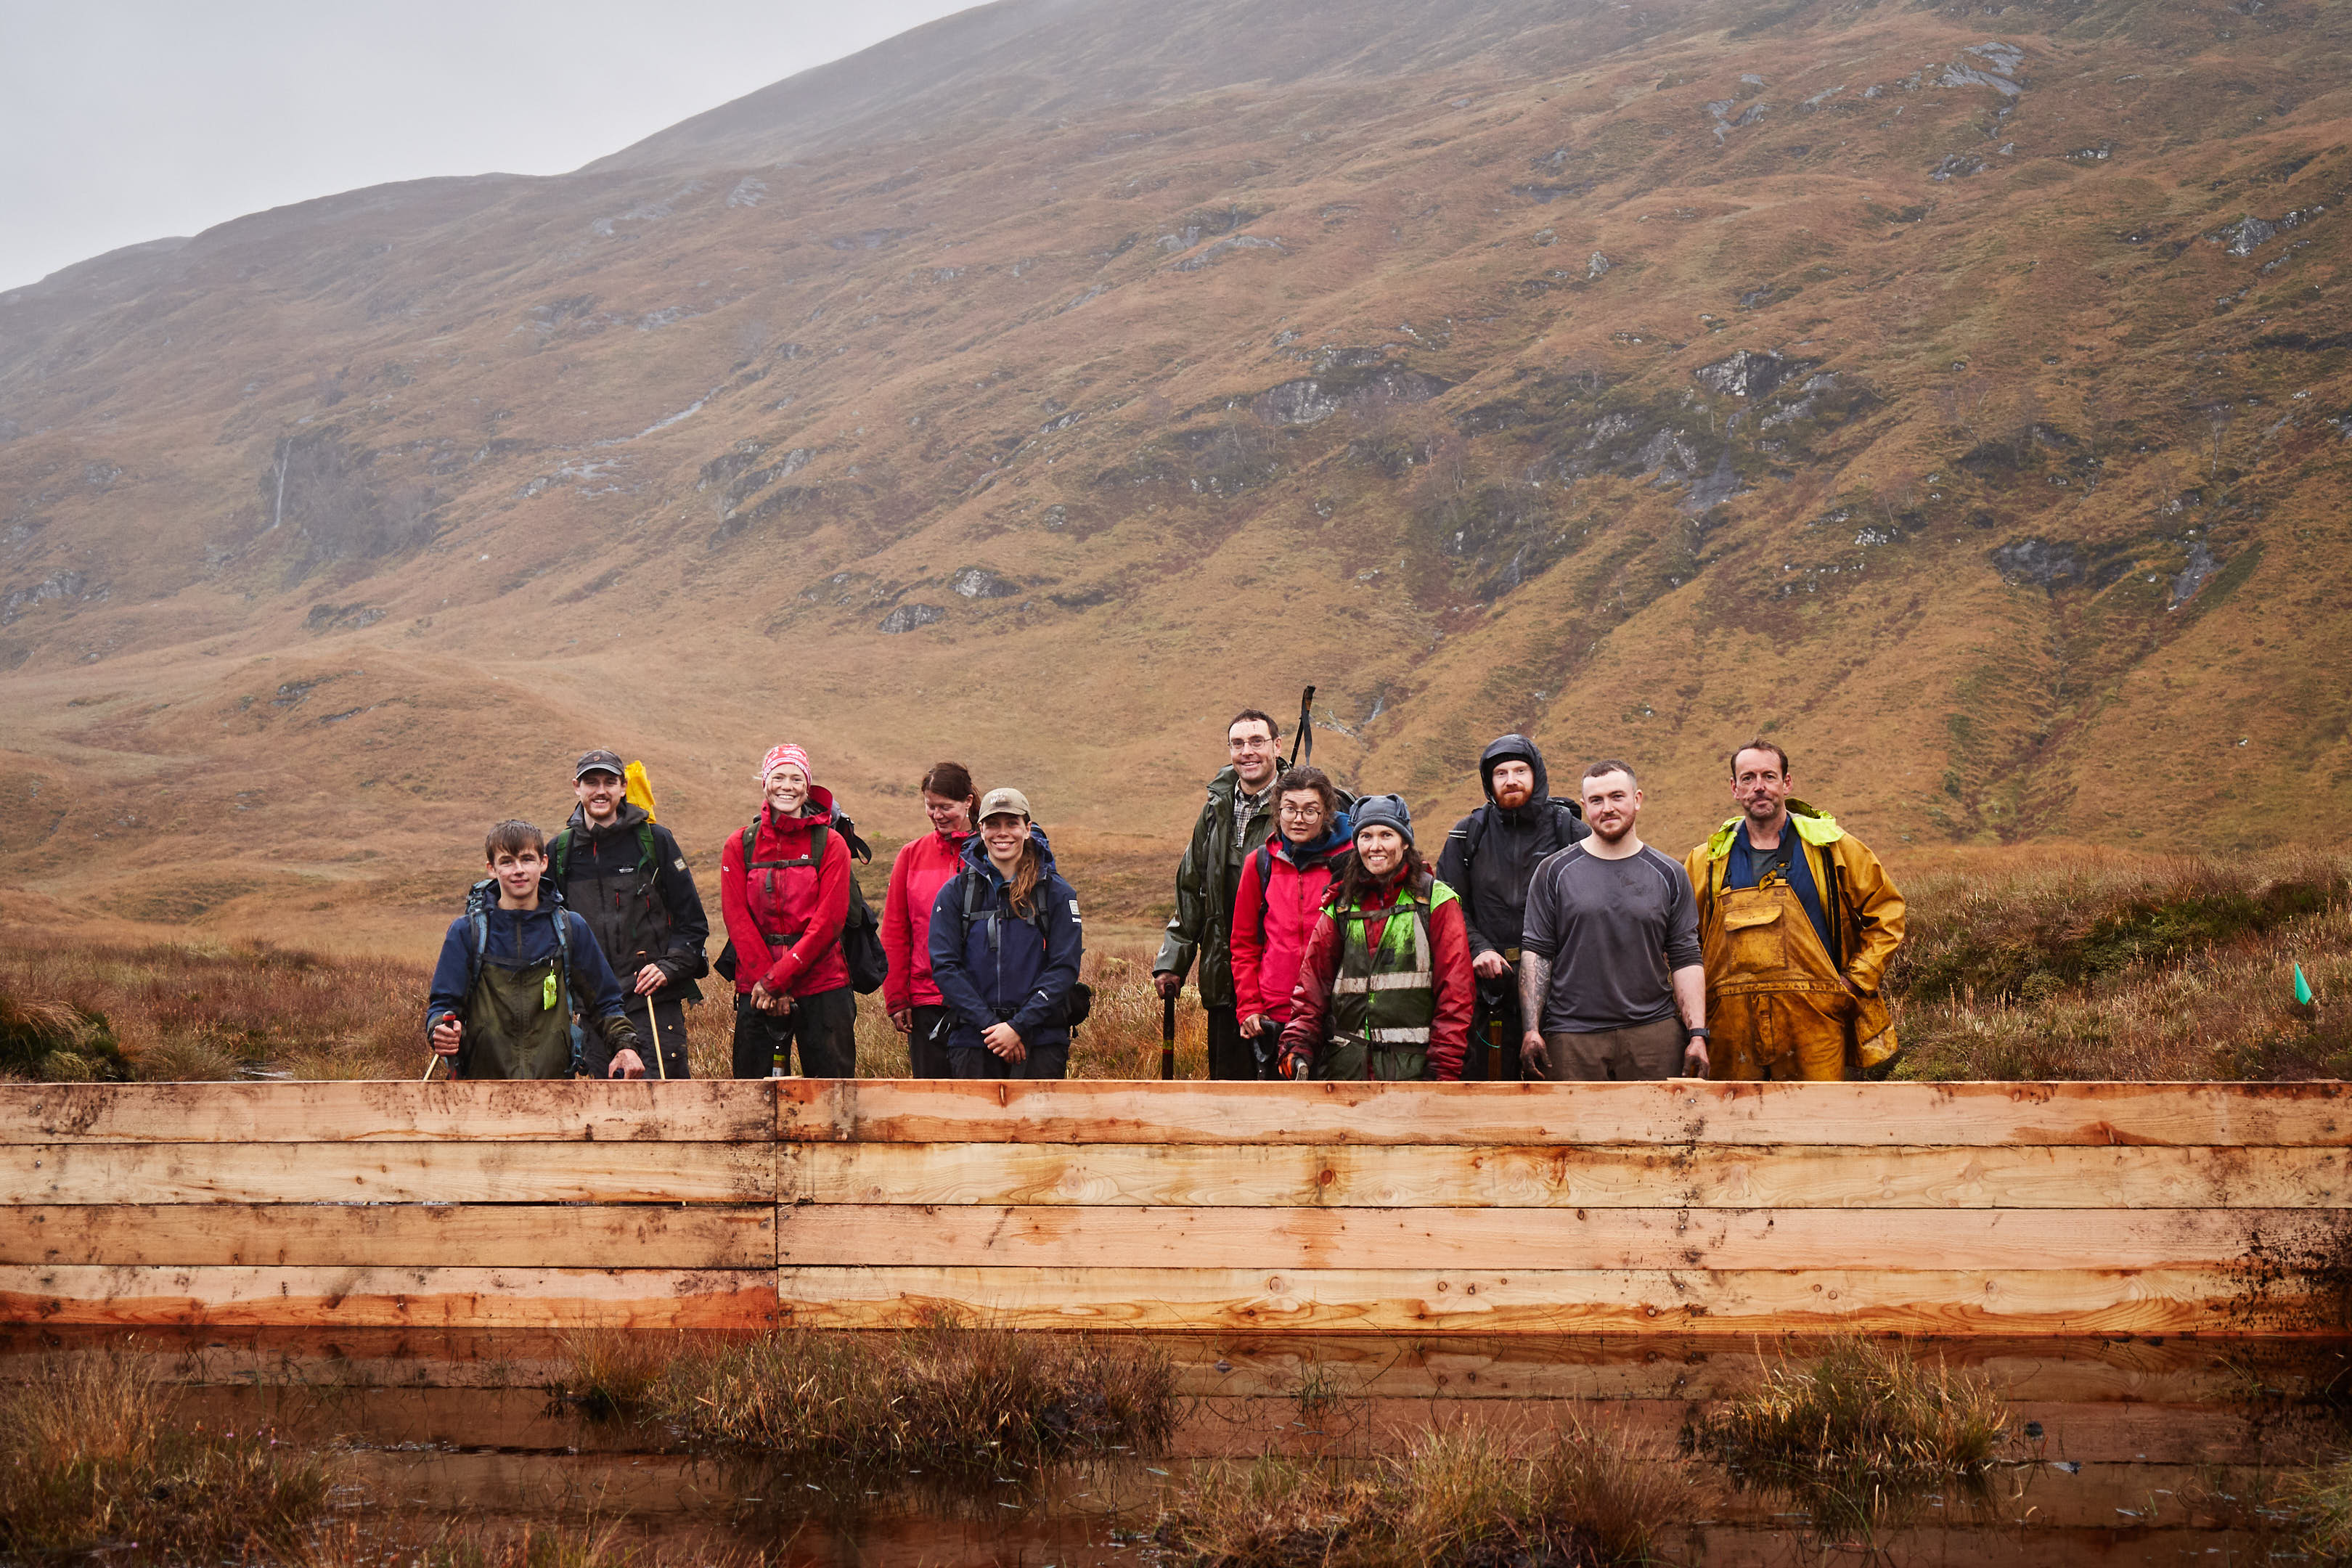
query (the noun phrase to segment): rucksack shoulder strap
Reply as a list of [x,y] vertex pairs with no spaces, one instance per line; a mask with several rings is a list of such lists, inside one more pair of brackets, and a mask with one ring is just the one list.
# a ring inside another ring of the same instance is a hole
[[656,836],[653,824],[649,820],[638,824],[636,833],[641,856],[640,862],[641,868],[657,871],[658,864]]
[[572,831],[567,827],[559,831],[548,843],[548,856],[555,880],[560,886],[565,879],[572,842]]

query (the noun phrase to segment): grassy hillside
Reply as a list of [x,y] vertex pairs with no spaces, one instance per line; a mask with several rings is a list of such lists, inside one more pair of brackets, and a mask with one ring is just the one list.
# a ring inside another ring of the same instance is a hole
[[384,950],[456,898],[488,819],[561,815],[569,756],[596,743],[647,759],[669,820],[702,859],[753,805],[752,761],[785,735],[885,837],[918,830],[912,781],[941,754],[1025,789],[1108,913],[1148,919],[1231,711],[1320,688],[1321,759],[1442,822],[1475,799],[1475,754],[1504,728],[1530,730],[1559,761],[1627,755],[1651,788],[1650,837],[1678,850],[1725,813],[1721,752],[1760,729],[1795,753],[1800,786],[1907,871],[1969,847],[2049,840],[2159,850],[2317,841],[2352,826],[2346,626],[2352,392],[2342,293],[2352,172],[2352,61],[2340,7],[2158,0],[2005,7],[1997,17],[1895,5],[1370,5],[1342,31],[1314,5],[1025,4],[973,13],[735,104],[572,176],[437,181],[347,194],[89,263],[0,301],[0,883],[54,922],[130,921]]

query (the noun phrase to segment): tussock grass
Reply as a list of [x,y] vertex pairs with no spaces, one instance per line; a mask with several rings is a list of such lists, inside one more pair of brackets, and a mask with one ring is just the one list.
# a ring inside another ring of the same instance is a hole
[[563,1385],[618,1415],[662,1419],[688,1439],[755,1450],[787,1462],[801,1459],[851,1466],[992,1467],[1009,1460],[1030,1462],[1119,1448],[1148,1454],[1164,1447],[1176,1421],[1175,1371],[1163,1348],[1133,1339],[1087,1335],[1025,1334],[1008,1330],[942,1323],[902,1331],[848,1332],[788,1329],[746,1342],[687,1341],[620,1348],[608,1336],[579,1335],[566,1345],[572,1365]]
[[31,1381],[0,1390],[0,1550],[11,1555],[109,1549],[166,1561],[204,1553],[290,1553],[324,1507],[330,1477],[320,1458],[278,1443],[267,1430],[210,1432],[173,1421],[174,1395],[139,1358],[120,1350],[45,1360]]
[[612,1419],[644,1414],[653,1406],[656,1393],[677,1354],[681,1342],[675,1336],[617,1328],[594,1328],[565,1335],[558,1343],[568,1370],[552,1392],[575,1404],[593,1419]]
[[2286,1482],[2280,1500],[2284,1510],[2292,1515],[2297,1547],[2322,1563],[2352,1563],[2352,1453],[2337,1453]]
[[1204,1568],[1535,1568],[1654,1563],[1664,1531],[1700,1513],[1706,1490],[1686,1461],[1622,1441],[1618,1435],[1570,1425],[1530,1454],[1517,1454],[1490,1434],[1467,1429],[1424,1433],[1404,1454],[1360,1475],[1272,1458],[1202,1468],[1157,1525],[1157,1540],[1177,1561]]
[[1713,1415],[1699,1434],[1699,1447],[1724,1462],[1737,1478],[1788,1490],[1831,1523],[1869,1522],[1919,1493],[1947,1485],[1979,1482],[2007,1439],[2007,1407],[1989,1379],[1977,1371],[1956,1372],[1866,1340],[1843,1337],[1822,1344],[1808,1365],[1766,1365],[1759,1385]]
[[[1909,889],[1910,931],[1888,974],[1906,1047],[1894,1076],[1927,1079],[2286,1079],[2352,1076],[2352,856],[2287,850],[2219,859],[2043,856],[2021,851],[2009,875],[1928,878]],[[2309,1014],[2293,1005],[2291,971],[2298,962],[2321,1001]]]

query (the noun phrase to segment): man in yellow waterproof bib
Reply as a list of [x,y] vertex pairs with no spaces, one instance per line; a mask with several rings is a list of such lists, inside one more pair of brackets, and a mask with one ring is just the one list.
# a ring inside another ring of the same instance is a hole
[[1687,856],[1685,865],[1697,897],[1715,1079],[1837,1080],[1858,1076],[1892,1059],[1897,1043],[1880,981],[1905,930],[1905,902],[1874,855],[1826,815],[1793,796],[1787,752],[1760,737],[1740,747],[1731,757],[1732,795],[1741,812]]

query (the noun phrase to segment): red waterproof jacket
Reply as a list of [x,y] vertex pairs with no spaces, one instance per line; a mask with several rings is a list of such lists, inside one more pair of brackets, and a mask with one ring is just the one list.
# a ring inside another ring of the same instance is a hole
[[800,818],[779,818],[762,803],[751,859],[756,868],[747,875],[741,831],[729,835],[722,852],[720,884],[723,921],[737,955],[736,989],[745,994],[762,978],[770,993],[805,997],[848,985],[850,977],[838,942],[847,914],[851,856],[841,834],[828,831],[822,865],[773,868],[759,863],[807,858],[812,826],[834,820],[834,796],[823,786],[813,786]]
[[[1458,898],[1436,906],[1430,917],[1435,1010],[1427,1053],[1432,1077],[1443,1081],[1459,1080],[1473,1016],[1475,986],[1465,921]],[[1318,1047],[1324,1043],[1331,985],[1339,967],[1343,940],[1341,927],[1326,913],[1319,914],[1301,963],[1293,997],[1291,1017],[1282,1035],[1283,1047]],[[1402,867],[1387,889],[1366,900],[1367,910],[1391,906],[1407,873]],[[1366,921],[1366,942],[1376,947],[1383,938],[1388,922],[1382,919]]]
[[934,831],[904,844],[893,860],[881,921],[880,938],[889,962],[883,994],[887,1010],[895,1014],[917,1005],[942,1005],[944,998],[933,980],[929,958],[929,930],[933,906],[940,888],[961,869],[964,847],[973,835]]
[[[1300,965],[1332,879],[1332,862],[1350,847],[1346,832],[1339,830],[1314,846],[1297,847],[1278,837],[1245,858],[1238,886],[1230,944],[1238,1018],[1265,1014],[1286,1025],[1291,1016],[1291,998]],[[1271,886],[1263,885],[1260,877],[1270,861]]]

